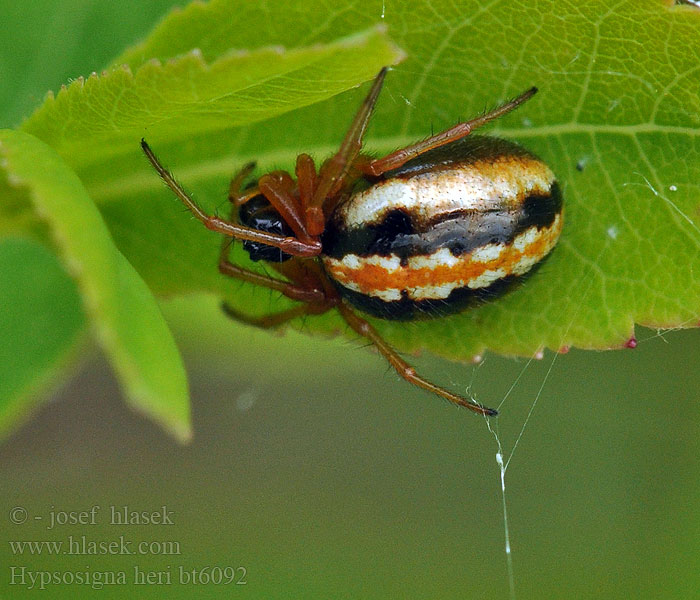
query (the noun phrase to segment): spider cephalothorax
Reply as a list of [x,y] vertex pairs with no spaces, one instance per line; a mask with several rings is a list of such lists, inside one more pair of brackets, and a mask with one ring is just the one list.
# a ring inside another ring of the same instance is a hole
[[[259,194],[241,205],[239,209],[239,219],[241,224],[256,230],[285,237],[293,236],[293,232],[277,211],[263,195]],[[259,242],[244,240],[243,246],[252,261],[283,262],[293,257],[278,248]]]

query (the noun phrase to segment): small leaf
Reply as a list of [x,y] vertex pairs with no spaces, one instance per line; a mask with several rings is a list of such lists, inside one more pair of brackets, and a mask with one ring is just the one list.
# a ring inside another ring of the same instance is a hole
[[326,99],[373,76],[383,66],[402,59],[403,53],[387,39],[383,28],[375,28],[330,43],[289,50],[278,47],[247,51],[228,48],[208,63],[198,49],[191,49],[186,54],[164,61],[150,60],[133,70],[128,66],[118,67],[99,76],[93,74],[85,80],[81,78],[60,91],[56,97],[49,96],[43,106],[23,124],[23,130],[35,135],[58,151],[75,167],[117,154],[133,152],[135,140],[146,135],[153,141],[183,140],[195,133],[215,131],[260,121]]
[[[157,305],[146,285],[115,246],[98,212],[87,195],[80,181],[55,152],[34,137],[22,132],[3,130],[0,134],[0,159],[8,184],[26,196],[36,212],[49,226],[54,242],[69,272],[78,284],[86,312],[92,323],[95,334],[111,361],[125,389],[127,397],[132,405],[155,419],[183,441],[190,437],[190,420],[187,385],[183,366],[174,342]],[[44,293],[50,295],[51,289],[45,289]]]

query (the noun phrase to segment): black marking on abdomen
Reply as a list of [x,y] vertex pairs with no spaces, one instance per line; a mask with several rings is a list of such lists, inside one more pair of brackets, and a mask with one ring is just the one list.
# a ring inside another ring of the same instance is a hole
[[334,258],[341,258],[348,254],[357,254],[361,256],[367,256],[375,254],[385,256],[394,253],[402,259],[412,256],[412,252],[405,250],[394,249],[394,245],[397,239],[403,239],[417,233],[409,215],[403,210],[397,209],[388,213],[381,223],[358,227],[347,230],[333,219],[328,223],[322,237],[323,250],[325,254]]
[[456,211],[438,217],[419,230],[412,222],[409,214],[399,209],[391,211],[380,224],[346,229],[331,220],[322,238],[324,254],[339,259],[348,254],[355,254],[362,257],[375,255],[384,256],[395,255],[405,264],[410,256],[430,255],[442,247],[448,248],[454,256],[459,256],[487,244],[508,243],[520,233],[533,226],[541,229],[550,227],[561,210],[562,200],[559,186],[555,180],[547,194],[530,194],[516,209],[483,211],[468,210]]
[[514,232],[514,236],[535,225],[538,229],[550,227],[554,220],[557,214],[561,213],[563,204],[560,186],[556,180],[553,181],[547,194],[532,194],[526,197],[521,206],[521,216],[518,225]]

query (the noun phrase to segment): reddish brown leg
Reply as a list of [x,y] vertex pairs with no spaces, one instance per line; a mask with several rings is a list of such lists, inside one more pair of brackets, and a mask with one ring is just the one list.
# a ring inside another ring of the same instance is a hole
[[301,214],[301,209],[293,193],[294,183],[288,173],[280,172],[274,172],[265,175],[260,178],[258,182],[258,187],[274,208],[278,211],[282,218],[290,227],[298,238],[303,241],[313,241],[306,229],[304,219]]
[[322,209],[324,201],[340,189],[348,170],[361,150],[363,137],[383,83],[387,70],[386,66],[377,75],[367,96],[351,124],[340,147],[339,151],[324,164],[321,170],[317,187],[310,203],[306,209],[307,213]]
[[284,311],[267,315],[260,317],[255,317],[241,313],[224,302],[222,308],[225,314],[234,320],[263,329],[274,329],[298,317],[311,314],[320,314],[329,310],[330,306],[322,304],[301,304]]
[[260,195],[260,191],[257,185],[253,187],[241,192],[233,198],[230,194],[228,199],[237,206],[244,204],[250,200],[254,197]]
[[401,377],[413,384],[446,399],[455,404],[466,408],[482,415],[491,416],[498,415],[497,411],[477,404],[434,384],[416,373],[415,369],[400,357],[397,353],[379,334],[369,323],[354,313],[352,309],[342,301],[337,304],[339,311],[347,323],[355,332],[371,341]]
[[296,174],[300,200],[301,208],[305,221],[307,231],[314,236],[322,234],[325,227],[325,219],[322,207],[316,206],[311,206],[312,199],[317,185],[317,175],[313,159],[307,154],[302,153],[297,157],[296,166]]
[[491,121],[500,117],[513,110],[528,100],[537,92],[537,88],[533,87],[514,99],[494,109],[483,115],[469,121],[461,123],[453,127],[415,144],[398,150],[384,157],[372,161],[361,167],[363,172],[370,175],[376,176],[401,166],[409,160],[418,156],[429,150],[451,143],[467,136],[473,131]]
[[255,168],[256,164],[255,162],[250,162],[243,166],[230,182],[228,197],[229,201],[239,206],[260,193],[256,186],[244,192],[242,189],[246,178],[250,175]]
[[142,139],[141,144],[144,152],[152,165],[166,184],[185,205],[195,217],[199,220],[209,229],[229,236],[238,239],[253,241],[279,248],[285,252],[294,256],[310,257],[319,255],[321,251],[321,244],[320,240],[306,239],[302,240],[292,237],[286,237],[261,231],[230,222],[215,216],[207,215],[191,198],[175,180],[172,175],[158,160],[146,142]]
[[280,279],[273,278],[258,272],[248,270],[230,262],[228,256],[230,245],[229,241],[225,239],[222,244],[218,265],[219,271],[223,274],[233,278],[278,291],[287,297],[291,299],[309,303],[316,303],[323,302],[326,297],[323,289],[310,285],[301,285]]

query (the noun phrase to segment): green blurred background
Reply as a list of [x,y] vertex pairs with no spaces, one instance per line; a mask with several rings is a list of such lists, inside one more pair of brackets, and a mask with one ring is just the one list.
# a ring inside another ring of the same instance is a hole
[[[282,338],[234,326],[218,316],[215,303],[202,297],[171,301],[165,307],[191,374],[195,439],[184,448],[124,406],[116,382],[104,360],[90,346],[76,376],[62,387],[31,421],[0,447],[0,598],[68,598],[220,598],[236,595],[258,598],[507,598],[509,593],[496,440],[483,421],[402,384],[377,356],[349,341],[313,339],[291,332]],[[699,337],[697,330],[664,333],[638,329],[636,350],[600,353],[576,351],[530,363],[489,356],[478,369],[421,356],[416,362],[430,377],[459,391],[471,383],[476,396],[490,405],[498,404],[524,369],[497,422],[499,437],[508,455],[540,389],[544,387],[505,477],[517,598],[694,598],[700,588],[700,524],[698,484]],[[24,6],[0,1],[3,43],[0,55],[0,112],[3,126],[15,125],[41,100],[45,91],[104,66],[126,46],[141,38],[173,3],[164,1],[106,3],[95,0],[36,1]],[[86,539],[109,542],[122,536],[134,542],[178,542],[178,555],[90,556],[16,554],[9,541]],[[53,584],[44,591],[11,584],[11,566],[32,571],[91,572],[124,570],[130,584],[93,589],[87,585]],[[179,584],[179,568],[246,567],[245,585]],[[141,511],[172,510],[173,525],[115,526],[108,523],[110,505]],[[101,506],[96,525],[66,525],[46,530],[51,511],[81,511]],[[160,584],[133,585],[134,569],[163,572]],[[12,507],[27,509],[26,523],[11,523]],[[38,248],[36,264],[51,260]]]

